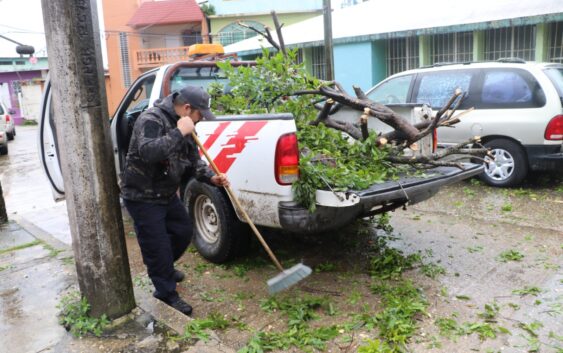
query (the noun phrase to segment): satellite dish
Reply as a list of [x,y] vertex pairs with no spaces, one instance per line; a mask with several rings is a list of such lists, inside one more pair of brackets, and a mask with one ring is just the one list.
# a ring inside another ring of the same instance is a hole
[[29,45],[18,45],[16,48],[16,52],[21,55],[32,55],[35,51],[34,47]]

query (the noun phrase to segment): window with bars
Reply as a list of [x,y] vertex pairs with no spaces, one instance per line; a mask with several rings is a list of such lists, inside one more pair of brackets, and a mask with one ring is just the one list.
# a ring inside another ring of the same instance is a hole
[[[258,35],[255,31],[239,25],[235,22],[234,22],[222,28],[218,33],[218,37],[220,44],[226,46],[240,41],[246,39],[254,37]],[[241,22],[258,30],[263,32],[265,28],[263,24],[255,21],[241,21]]]
[[128,88],[131,84],[131,70],[129,58],[129,53],[128,40],[127,33],[123,32],[120,32],[119,35],[120,55],[120,59],[122,71],[124,88]]
[[523,26],[511,27],[487,30],[485,37],[485,53],[484,51],[485,60],[496,60],[502,58],[520,58],[529,61],[535,60],[536,27],[532,25]]
[[387,44],[388,48],[387,61],[387,74],[388,76],[407,70],[417,68],[419,65],[419,45],[417,37],[408,37],[406,38],[399,38],[389,39]]
[[555,22],[550,25],[549,30],[548,60],[550,62],[563,63],[563,22]]
[[431,63],[471,62],[473,58],[473,32],[458,32],[460,33],[437,34],[432,36],[431,41]]
[[312,74],[319,79],[326,80],[326,64],[325,59],[324,46],[317,47],[312,47],[312,61],[311,65],[312,69]]

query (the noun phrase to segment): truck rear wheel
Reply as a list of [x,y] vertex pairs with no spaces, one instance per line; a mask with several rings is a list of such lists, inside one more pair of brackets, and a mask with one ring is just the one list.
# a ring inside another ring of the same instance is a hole
[[184,201],[194,225],[193,244],[201,255],[208,260],[215,263],[223,263],[233,258],[245,250],[249,243],[249,234],[245,227],[238,219],[227,196],[218,188],[192,179],[188,184],[185,191]]

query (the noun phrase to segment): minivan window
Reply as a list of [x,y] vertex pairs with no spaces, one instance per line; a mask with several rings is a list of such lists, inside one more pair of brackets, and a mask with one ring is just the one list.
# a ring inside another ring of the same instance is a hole
[[452,96],[457,88],[461,89],[464,92],[468,92],[473,76],[474,76],[473,71],[463,70],[465,71],[449,71],[428,73],[423,75],[420,81],[415,100],[416,103],[424,103],[428,104],[433,108],[440,108],[444,106]]
[[403,104],[407,103],[407,99],[409,90],[413,77],[413,75],[406,75],[404,76],[396,77],[382,83],[367,95],[370,99],[378,103],[383,104]]
[[523,70],[513,69],[491,69],[484,72],[483,80],[483,84],[480,96],[481,101],[478,105],[478,108],[516,108],[539,107],[545,105],[545,96],[539,84],[529,72]]
[[559,96],[563,101],[563,68],[548,68],[544,70],[544,71],[548,77],[554,85],[557,91]]
[[4,114],[4,111],[2,105],[0,105],[0,114]]

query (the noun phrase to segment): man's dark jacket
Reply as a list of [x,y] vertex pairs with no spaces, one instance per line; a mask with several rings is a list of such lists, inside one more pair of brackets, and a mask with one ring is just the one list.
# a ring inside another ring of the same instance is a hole
[[179,118],[174,109],[172,95],[155,102],[154,106],[141,114],[135,123],[123,173],[121,179],[121,198],[128,200],[162,204],[166,204],[177,191],[183,178],[194,177],[201,182],[209,182],[214,173],[210,170],[200,157],[197,147],[191,135],[183,137],[176,125]]

